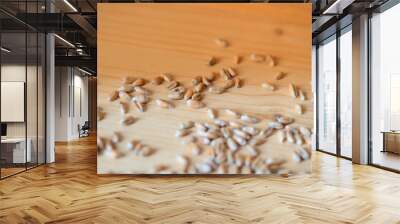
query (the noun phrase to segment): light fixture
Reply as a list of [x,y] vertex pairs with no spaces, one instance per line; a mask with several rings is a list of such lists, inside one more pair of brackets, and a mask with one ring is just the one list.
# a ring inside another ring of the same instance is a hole
[[75,45],[68,41],[62,37],[56,34],[53,35],[65,43],[73,48],[75,48]]
[[342,14],[344,9],[346,8],[354,2],[356,0],[337,0],[326,9],[324,11],[322,14],[326,15],[329,14]]
[[85,70],[78,67],[77,67],[79,71],[80,71],[90,76],[94,75],[93,74]]
[[9,53],[12,51],[4,47],[1,47],[1,49],[0,47],[1,51],[8,53]]
[[63,0],[65,4],[69,6],[74,12],[78,12],[78,10],[67,0]]
[[83,49],[79,48],[77,48],[76,51],[78,55],[84,55],[84,53]]

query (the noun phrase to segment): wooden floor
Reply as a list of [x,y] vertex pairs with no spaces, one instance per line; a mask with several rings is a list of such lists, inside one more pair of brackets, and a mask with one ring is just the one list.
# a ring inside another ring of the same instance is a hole
[[382,152],[379,150],[375,150],[373,156],[373,163],[379,165],[393,169],[398,170],[400,170],[400,155],[398,154],[393,153],[389,152]]
[[2,178],[5,177],[21,172],[26,170],[24,166],[23,168],[1,168],[1,176]]
[[352,165],[349,161],[316,152],[313,161],[314,174],[297,176],[287,178],[266,176],[202,177],[148,177],[126,176],[96,176],[96,157],[95,138],[91,137],[77,142],[57,146],[57,163],[40,167],[0,181],[0,223],[153,223],[374,223],[400,223],[400,175],[372,167]]

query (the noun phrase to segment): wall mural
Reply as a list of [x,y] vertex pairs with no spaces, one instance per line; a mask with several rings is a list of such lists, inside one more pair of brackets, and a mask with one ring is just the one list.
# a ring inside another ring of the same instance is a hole
[[311,4],[235,4],[231,3],[195,4],[99,4],[98,23],[98,174],[287,174],[311,172],[311,141],[313,122],[313,103],[311,87]]

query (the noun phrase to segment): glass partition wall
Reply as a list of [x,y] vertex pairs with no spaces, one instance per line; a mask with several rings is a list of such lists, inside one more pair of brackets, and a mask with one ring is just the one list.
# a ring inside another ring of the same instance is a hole
[[[15,174],[45,163],[45,60],[46,56],[45,51],[45,34],[33,29],[27,25],[16,21],[12,30],[7,29],[6,24],[0,23],[0,45],[1,49],[0,64],[0,91],[1,95],[0,100],[1,141],[0,148],[0,178],[2,179]],[[22,0],[17,5],[27,12],[36,9],[33,4],[39,4],[36,2],[30,2],[29,9]],[[13,22],[13,18],[0,12],[0,19],[6,18]]]
[[26,162],[30,163],[30,151],[25,149],[30,146],[26,144],[26,130],[25,107],[26,79],[26,33],[21,32],[19,33],[1,33],[1,40],[2,51],[1,62],[1,100],[1,142],[0,146],[1,154],[1,178],[26,170]]
[[317,80],[316,84],[318,89],[317,93],[316,122],[317,126],[316,141],[316,146],[317,150],[349,159],[352,157],[352,148],[351,144],[352,140],[352,86],[352,42],[351,25],[350,25],[318,44],[316,54]]

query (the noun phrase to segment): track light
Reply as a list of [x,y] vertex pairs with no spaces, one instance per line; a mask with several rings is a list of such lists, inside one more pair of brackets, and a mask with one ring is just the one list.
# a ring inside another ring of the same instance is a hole
[[4,47],[1,47],[1,49],[0,47],[1,51],[8,53],[9,53],[12,51]]
[[74,12],[78,12],[78,10],[67,0],[63,0],[65,4],[69,6]]
[[75,48],[75,45],[65,39],[60,36],[56,34],[53,35],[58,38],[58,39],[62,41],[73,48]]

